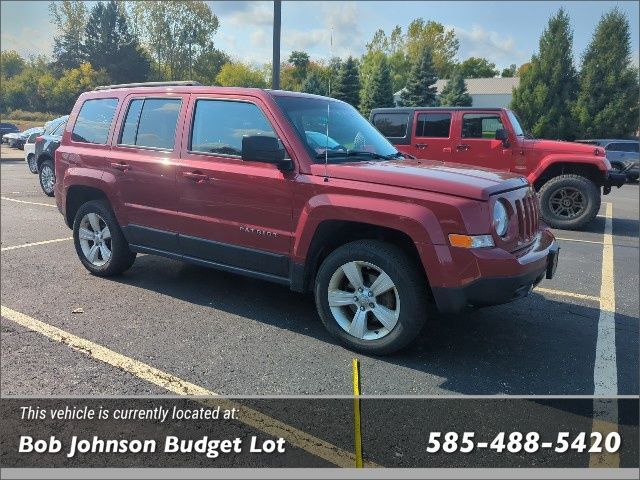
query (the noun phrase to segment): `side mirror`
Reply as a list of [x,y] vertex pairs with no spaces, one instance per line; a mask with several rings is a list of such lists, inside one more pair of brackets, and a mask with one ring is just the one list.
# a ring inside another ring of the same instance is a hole
[[507,132],[505,129],[499,129],[495,131],[495,136],[494,138],[501,141],[506,148],[509,144],[509,140]]
[[278,139],[270,136],[254,135],[247,135],[242,137],[242,160],[275,164],[283,171],[290,171],[293,167],[291,159],[285,159],[285,150],[281,145]]

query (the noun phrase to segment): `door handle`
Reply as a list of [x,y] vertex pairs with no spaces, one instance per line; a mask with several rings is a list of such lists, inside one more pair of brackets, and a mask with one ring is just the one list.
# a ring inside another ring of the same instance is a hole
[[416,148],[420,149],[424,149],[428,147],[428,144],[420,143],[415,144]]
[[458,145],[457,144],[456,149],[459,151],[466,151],[470,149],[471,148],[470,145],[462,144]]
[[207,175],[197,171],[193,172],[183,172],[184,177],[197,183],[202,183],[206,182],[209,178]]
[[127,164],[123,162],[118,163],[114,162],[112,164],[111,162],[111,167],[124,172],[125,171],[129,170],[131,167]]

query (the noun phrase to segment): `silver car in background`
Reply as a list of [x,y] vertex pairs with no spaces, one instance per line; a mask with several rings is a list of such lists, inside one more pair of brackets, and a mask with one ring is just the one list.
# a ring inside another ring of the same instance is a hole
[[600,146],[605,150],[607,159],[610,161],[613,170],[626,173],[627,177],[627,181],[638,181],[640,173],[640,142],[636,139],[589,139],[587,140],[577,140],[577,142]]

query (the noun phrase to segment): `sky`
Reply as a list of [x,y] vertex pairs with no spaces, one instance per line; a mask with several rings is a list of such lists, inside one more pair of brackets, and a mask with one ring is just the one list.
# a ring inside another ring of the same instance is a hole
[[[331,57],[330,36],[333,29],[333,55],[344,57],[349,55],[360,56],[365,50],[366,44],[379,27],[389,33],[394,26],[399,25],[405,29],[414,18],[437,21],[454,30],[460,43],[458,59],[463,60],[471,56],[482,56],[493,62],[501,69],[514,63],[521,66],[537,51],[539,38],[547,23],[549,17],[562,7],[568,11],[574,33],[574,56],[577,63],[590,40],[595,26],[602,14],[617,5],[630,21],[633,63],[638,66],[639,38],[639,1],[471,1],[432,1],[428,2],[382,1],[371,2],[367,1],[286,1],[282,1],[282,60],[293,50],[305,50],[314,60],[327,60]],[[271,61],[273,1],[213,1],[208,2],[219,19],[220,27],[213,38],[216,47],[226,52],[233,58],[258,64],[263,64]],[[41,54],[51,55],[55,28],[49,21],[48,1],[20,1],[3,0],[0,4],[0,44],[3,49],[13,49],[24,55]]]

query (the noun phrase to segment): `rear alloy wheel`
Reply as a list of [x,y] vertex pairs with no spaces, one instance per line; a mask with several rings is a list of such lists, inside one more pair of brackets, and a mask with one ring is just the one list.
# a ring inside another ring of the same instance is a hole
[[539,192],[541,213],[544,221],[553,228],[572,230],[580,229],[593,220],[599,211],[601,200],[599,188],[590,179],[577,175],[567,174],[553,178],[543,185]]
[[74,219],[73,230],[74,243],[77,254],[83,264],[91,273],[101,276],[107,276],[119,274],[130,268],[135,259],[136,254],[130,250],[126,241],[111,209],[106,201],[97,200],[86,203],[80,207]]
[[318,271],[315,287],[315,296],[317,309],[327,330],[347,346],[361,352],[382,355],[392,353],[406,346],[419,334],[428,312],[427,292],[428,288],[423,274],[412,259],[396,246],[375,240],[359,240],[339,247],[324,260]]
[[106,264],[110,259],[112,254],[111,247],[111,233],[105,220],[96,213],[93,212],[85,214],[80,221],[78,236],[81,249],[86,259],[95,267],[100,267]]
[[52,197],[54,196],[55,176],[54,166],[51,160],[47,159],[42,162],[39,169],[39,179],[41,187],[43,191],[47,196]]
[[27,161],[28,167],[31,173],[36,174],[38,173],[38,170],[34,154],[29,154]]

